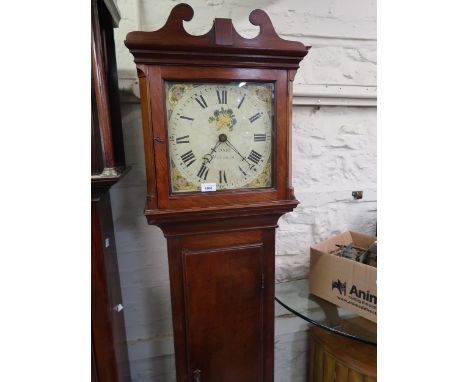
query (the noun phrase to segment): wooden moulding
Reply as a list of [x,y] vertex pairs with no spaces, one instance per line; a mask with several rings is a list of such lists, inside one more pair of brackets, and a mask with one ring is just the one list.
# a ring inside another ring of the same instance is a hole
[[166,23],[161,29],[151,32],[133,31],[126,36],[125,44],[134,56],[136,64],[186,64],[188,59],[195,65],[217,66],[260,67],[292,69],[297,69],[301,60],[307,54],[309,47],[304,46],[301,42],[284,40],[277,35],[267,14],[262,10],[256,9],[251,12],[249,19],[252,24],[260,27],[260,32],[255,38],[247,39],[238,34],[234,28],[231,19],[218,18],[214,20],[213,26],[209,32],[204,35],[196,36],[187,33],[183,26],[183,21],[190,21],[193,17],[195,11],[187,4],[182,3],[173,8]]
[[278,219],[284,214],[293,210],[298,204],[298,200],[285,200],[274,203],[265,203],[262,205],[239,205],[224,207],[223,206],[209,209],[173,210],[150,210],[145,211],[146,216],[149,224],[158,225],[163,231],[166,237],[183,235],[190,231],[192,235],[210,232],[216,232],[237,231],[268,228],[276,228]]

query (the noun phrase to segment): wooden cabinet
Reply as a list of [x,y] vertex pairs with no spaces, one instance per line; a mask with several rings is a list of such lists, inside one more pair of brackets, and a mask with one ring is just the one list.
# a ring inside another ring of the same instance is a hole
[[120,14],[113,0],[91,0],[92,37],[91,46],[91,67],[92,71],[91,102],[92,111],[91,130],[91,174],[97,176],[104,175],[118,177],[125,166],[125,158],[123,142],[117,72],[113,28],[119,26]]
[[[270,290],[265,288],[265,274],[270,255],[265,250],[262,231],[254,230],[249,232],[215,233],[216,234],[183,237],[173,248],[177,251],[171,253],[171,269],[177,274],[172,276],[180,278],[181,284],[172,283],[173,296],[177,299],[184,295],[181,314],[175,320],[177,326],[185,335],[177,336],[186,339],[186,343],[179,345],[187,348],[187,361],[189,376],[199,370],[202,381],[262,381],[266,366],[273,355],[271,351],[271,338],[264,338],[265,326],[271,322],[272,309],[269,296],[265,299],[267,293],[271,294]],[[174,242],[170,239],[170,246]]]
[[113,33],[113,27],[117,25],[120,17],[118,10],[112,1],[100,1],[92,0],[91,5],[92,29],[92,73],[91,102],[92,111],[91,130],[91,191],[91,308],[92,312],[91,319],[91,344],[92,382],[129,382],[130,378],[119,274],[116,254],[110,197],[108,192],[111,186],[118,182],[125,170],[125,163],[120,114]]
[[91,208],[91,223],[92,228],[91,245],[91,293],[92,313],[91,317],[92,323],[92,376],[96,382],[130,382],[124,318],[123,314],[119,275],[117,262],[110,201],[108,191],[94,196]]

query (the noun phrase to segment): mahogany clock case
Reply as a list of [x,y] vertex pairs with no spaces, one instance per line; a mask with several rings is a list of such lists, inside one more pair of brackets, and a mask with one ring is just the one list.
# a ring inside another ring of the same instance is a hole
[[[188,4],[180,4],[174,7],[165,25],[159,31],[147,32],[136,31],[128,34],[125,43],[135,58],[140,88],[147,184],[147,195],[145,213],[149,224],[159,225],[167,239],[177,376],[177,381],[273,382],[274,338],[274,300],[275,230],[278,220],[283,214],[293,210],[297,204],[291,184],[291,147],[292,83],[300,62],[309,49],[299,42],[282,40],[276,33],[267,14],[261,10],[253,10],[248,20],[260,27],[260,34],[252,39],[245,39],[236,32],[230,19],[215,19],[211,30],[203,36],[192,36],[185,31],[182,22],[192,20],[193,10]],[[274,83],[274,95],[272,137],[272,187],[253,189],[241,188],[223,191],[175,193],[171,191],[169,146],[166,116],[165,81],[227,83],[240,81]]]

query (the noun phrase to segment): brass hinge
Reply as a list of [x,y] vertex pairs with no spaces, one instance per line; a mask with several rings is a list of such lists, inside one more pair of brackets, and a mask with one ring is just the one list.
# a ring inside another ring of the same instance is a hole
[[265,276],[264,278],[264,273],[262,273],[261,278],[261,289],[264,289],[264,282]]

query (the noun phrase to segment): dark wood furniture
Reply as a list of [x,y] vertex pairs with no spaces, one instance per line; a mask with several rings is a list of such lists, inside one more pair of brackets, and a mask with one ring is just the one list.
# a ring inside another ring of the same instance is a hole
[[91,267],[92,337],[91,348],[92,382],[129,382],[130,378],[119,276],[116,254],[109,188],[118,181],[124,172],[125,162],[122,134],[113,31],[113,27],[117,26],[120,18],[118,10],[112,1],[93,1],[91,3],[92,31],[92,75],[91,98],[92,106],[91,141],[92,154],[91,181]]
[[[192,36],[183,29],[183,20],[188,21],[193,17],[192,7],[180,3],[172,11],[164,27],[154,32],[132,32],[128,34],[125,43],[135,58],[140,85],[147,181],[147,196],[145,214],[149,224],[158,225],[167,237],[177,375],[178,381],[204,381],[243,382],[273,381],[275,228],[279,217],[295,208],[297,204],[291,184],[291,131],[292,83],[300,62],[309,50],[302,43],[282,40],[276,33],[266,13],[260,10],[253,11],[249,17],[252,24],[260,26],[260,34],[252,39],[244,39],[235,30],[230,19],[215,19],[212,30],[203,36]],[[168,132],[166,117],[164,84],[165,80],[214,82],[245,81],[273,82],[275,87],[272,159],[273,185],[267,188],[178,193],[171,192]]]
[[91,171],[92,175],[107,176],[116,178],[120,176],[125,165],[125,159],[121,121],[119,93],[113,28],[119,26],[120,14],[113,0],[91,0],[92,39],[91,44],[92,84],[91,88],[92,106],[92,127],[91,146],[92,152]]
[[124,321],[118,267],[117,263],[109,193],[105,192],[99,195],[94,195],[91,207],[91,223],[92,229],[91,244],[91,265],[92,337],[92,368],[93,382],[129,382],[130,378]]

